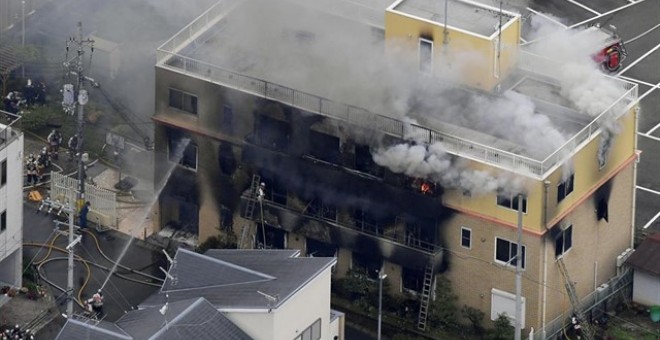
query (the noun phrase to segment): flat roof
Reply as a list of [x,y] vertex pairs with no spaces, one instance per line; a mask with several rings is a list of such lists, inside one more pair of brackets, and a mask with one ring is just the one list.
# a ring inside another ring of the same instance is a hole
[[[310,111],[403,137],[406,123],[412,120],[417,127],[430,130],[427,142],[444,141],[448,151],[466,157],[497,164],[507,169],[524,165],[526,172],[540,176],[561,161],[556,154],[567,155],[586,138],[583,131],[589,124],[596,124],[596,118],[577,111],[563,95],[559,83],[524,70],[516,70],[502,85],[500,93],[496,94],[459,87],[432,77],[420,77],[417,73],[399,69],[386,58],[383,29],[363,21],[318,8],[297,0],[223,0],[160,47],[158,65],[173,69],[185,69],[186,73]],[[218,6],[225,12],[215,18],[204,17],[219,11]],[[556,153],[562,147],[566,152]],[[206,27],[198,23],[209,22]]]
[[459,0],[400,0],[392,6],[393,10],[412,16],[430,21],[439,24],[454,27],[469,32],[489,37],[498,31],[500,24],[503,26],[516,16],[504,10],[500,12],[497,8],[493,8],[482,4]]

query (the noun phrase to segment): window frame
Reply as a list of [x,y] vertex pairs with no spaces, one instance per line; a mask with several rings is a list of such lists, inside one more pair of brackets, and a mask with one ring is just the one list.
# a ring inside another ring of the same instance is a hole
[[[418,63],[419,63],[418,67],[419,71],[425,74],[429,74],[433,72],[434,67],[434,41],[423,37],[420,37],[418,41]],[[426,69],[422,61],[422,47],[424,43],[430,45],[430,59],[428,69]]]
[[[169,87],[168,90],[168,107],[180,111],[188,113],[195,115],[198,115],[199,111],[199,100],[198,96],[192,93],[181,90],[175,88]],[[181,102],[181,107],[173,106],[172,98],[173,92],[179,93],[181,96],[180,100]],[[190,110],[187,109],[187,104],[186,96],[190,98]],[[194,99],[194,105],[193,102],[193,97]]]
[[[501,197],[505,197],[504,195],[496,194],[496,206],[515,211],[515,212],[519,211],[517,207],[513,207],[518,205],[514,203],[518,198],[518,194],[513,195],[509,195],[509,199],[505,200],[509,202],[508,206],[500,203],[500,199]],[[528,196],[523,194],[523,201],[522,212],[523,214],[527,214],[528,206],[527,197]]]
[[[461,247],[465,248],[466,249],[471,249],[472,239],[472,230],[473,229],[462,226],[461,228],[460,241]],[[469,233],[468,240],[468,246],[466,246],[463,244],[464,238],[463,232],[466,231]]]
[[[319,318],[318,319],[314,321],[311,325],[306,328],[298,335],[292,340],[308,340],[306,339],[315,340],[320,340],[322,336],[322,320],[323,319]],[[314,330],[316,325],[318,332],[318,334],[315,338]]]
[[[517,248],[517,243],[507,239],[500,237],[495,236],[494,253],[494,261],[499,264],[506,266],[515,268],[516,264],[512,262],[512,250]],[[505,241],[509,243],[509,258],[506,262],[497,258],[498,254],[497,247],[498,240]],[[522,265],[521,267],[524,271],[526,268],[526,245],[523,243],[522,248],[523,257],[522,255]]]
[[574,190],[575,183],[574,180],[574,173],[570,173],[572,174],[564,181],[560,182],[557,186],[557,203],[560,203],[562,201],[571,194]]
[[[196,143],[191,140],[183,152],[185,154],[186,150],[190,147],[194,147],[195,153],[195,168],[183,164],[184,157],[182,156],[180,160],[176,164],[180,167],[197,173],[199,166],[199,149]],[[167,146],[167,161],[174,164],[174,160],[171,159],[172,152],[170,148],[170,138],[168,135]]]
[[0,162],[0,187],[1,187],[7,184],[7,159],[5,159]]
[[0,233],[4,232],[7,228],[7,211],[6,209],[0,213]]
[[[555,243],[555,258],[561,258],[568,253],[572,249],[573,241],[573,236],[572,232],[573,228],[573,225],[569,225],[569,226],[563,229],[554,239]],[[560,253],[557,252],[558,246],[557,242],[561,239],[561,243],[562,249]],[[570,244],[568,248],[566,248],[566,244],[567,234],[568,238]]]

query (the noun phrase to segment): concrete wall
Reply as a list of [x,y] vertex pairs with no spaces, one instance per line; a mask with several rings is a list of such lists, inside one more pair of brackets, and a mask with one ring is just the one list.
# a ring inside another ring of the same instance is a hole
[[660,278],[658,276],[641,270],[635,269],[634,273],[633,290],[633,302],[635,302],[647,306],[660,305]]
[[[10,140],[9,144],[0,145],[0,162],[6,160],[7,164],[6,184],[0,187],[0,213],[6,212],[7,229],[0,233],[0,274],[1,272],[0,281],[10,285],[20,287],[22,284],[22,249],[23,227],[23,193],[22,189],[23,181],[23,136],[21,133],[16,139]],[[0,130],[4,129],[5,125],[0,125]]]
[[271,340],[278,339],[274,336],[275,322],[275,313],[268,313],[261,311],[231,311],[229,312],[225,312],[225,316],[252,338],[256,340]]

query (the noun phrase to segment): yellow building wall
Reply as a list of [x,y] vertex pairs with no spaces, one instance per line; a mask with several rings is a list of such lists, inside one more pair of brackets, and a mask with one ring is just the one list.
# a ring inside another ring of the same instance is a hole
[[495,61],[498,46],[496,37],[484,37],[447,27],[447,44],[445,44],[444,28],[442,25],[407,16],[397,12],[388,10],[385,15],[385,36],[388,53],[396,55],[407,62],[410,69],[415,71],[419,70],[419,38],[433,40],[433,74],[454,80],[479,89],[490,90],[513,68],[517,60],[520,32],[520,22],[519,17],[515,18],[513,23],[503,29],[500,59],[500,75],[496,78]]

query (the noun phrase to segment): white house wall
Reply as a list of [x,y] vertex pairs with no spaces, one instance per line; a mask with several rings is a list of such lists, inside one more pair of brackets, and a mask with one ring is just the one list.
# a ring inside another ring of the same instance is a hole
[[21,286],[22,260],[22,233],[23,211],[22,207],[23,201],[23,193],[22,189],[23,181],[23,136],[22,134],[16,139],[11,141],[9,145],[0,146],[0,162],[7,159],[7,183],[0,188],[0,213],[6,210],[7,218],[7,226],[6,230],[0,233],[0,282],[14,286]]
[[635,270],[634,274],[633,289],[633,301],[640,304],[648,306],[656,305],[660,305],[660,277],[648,273],[640,270]]
[[275,313],[268,313],[256,311],[232,311],[225,313],[225,316],[231,320],[234,324],[240,328],[252,338],[256,340],[269,340],[276,339],[273,337],[274,323],[274,317]]

